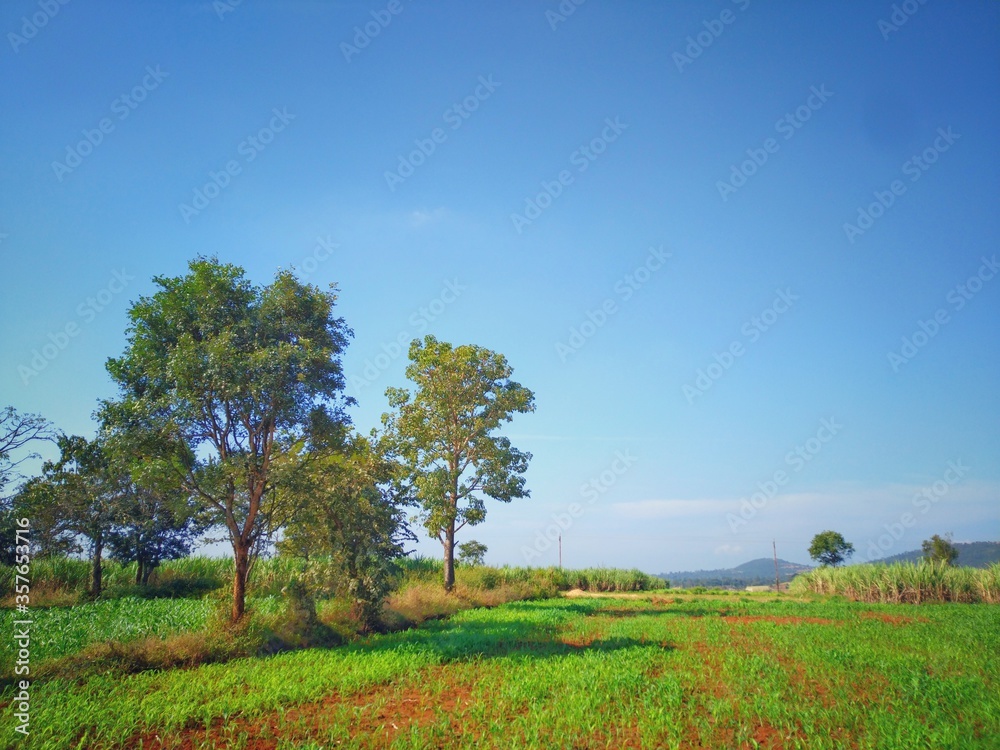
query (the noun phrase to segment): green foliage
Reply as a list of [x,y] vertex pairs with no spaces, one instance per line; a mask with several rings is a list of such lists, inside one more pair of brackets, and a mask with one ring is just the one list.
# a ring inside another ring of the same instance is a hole
[[402,388],[388,388],[386,394],[396,413],[383,415],[383,421],[404,464],[423,512],[422,520],[429,534],[443,543],[445,589],[450,589],[454,581],[455,534],[466,525],[474,526],[486,520],[485,497],[504,502],[529,496],[524,477],[531,456],[514,448],[508,438],[495,434],[503,423],[512,421],[514,414],[534,411],[534,397],[531,391],[511,379],[512,370],[503,356],[479,346],[465,345],[456,347],[427,335],[423,341],[413,340],[409,352],[410,363],[405,374],[416,386],[414,393]]
[[654,577],[635,569],[627,570],[608,568],[590,568],[588,569],[563,571],[567,588],[581,589],[585,591],[608,592],[641,591],[658,590],[668,588],[669,584],[661,578]]
[[301,495],[282,491],[278,477],[292,477],[312,447],[334,447],[343,437],[347,418],[342,409],[351,400],[340,398],[345,382],[339,358],[352,334],[342,319],[333,317],[336,295],[299,282],[290,271],[279,271],[270,285],[258,288],[245,279],[243,269],[208,257],[190,261],[187,276],[153,278],[159,291],[131,305],[127,348],[122,356],[108,361],[108,370],[120,389],[120,400],[103,403],[102,419],[120,439],[133,445],[153,474],[171,475],[212,514],[211,520],[227,529],[234,553],[233,620],[242,616],[249,569],[266,542],[296,511],[288,503]]
[[850,566],[838,569],[820,568],[799,576],[792,582],[793,591],[840,595],[856,601],[892,603],[958,602],[965,603],[1000,603],[1000,562],[985,569],[950,566],[944,562],[925,562],[918,563],[868,564]]
[[952,538],[951,534],[946,534],[944,538],[936,534],[929,539],[922,542],[922,551],[924,559],[930,562],[937,562],[949,565],[953,563],[958,557],[958,551],[952,543]]
[[365,630],[377,630],[382,604],[399,572],[396,561],[404,555],[403,542],[413,539],[394,488],[398,467],[378,441],[355,435],[342,452],[314,456],[297,480],[296,489],[307,497],[290,523],[279,547],[282,554],[306,560],[304,579],[313,591],[349,598],[353,603],[355,616]]
[[811,558],[819,562],[824,566],[838,566],[854,553],[854,545],[846,541],[842,535],[836,532],[827,530],[817,534],[813,539],[808,551]]
[[485,555],[488,550],[486,545],[475,540],[471,540],[458,544],[458,559],[461,563],[472,566],[478,566],[484,564]]

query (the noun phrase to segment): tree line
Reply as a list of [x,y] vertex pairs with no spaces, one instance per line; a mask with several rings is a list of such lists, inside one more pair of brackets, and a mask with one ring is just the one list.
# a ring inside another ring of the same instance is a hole
[[[92,565],[91,594],[100,595],[103,556],[137,564],[136,583],[143,584],[162,561],[188,555],[203,534],[215,529],[231,544],[234,566],[231,619],[243,618],[254,561],[271,550],[323,563],[318,575],[350,597],[362,626],[374,623],[406,542],[416,539],[409,522],[419,520],[444,549],[444,589],[453,590],[457,532],[485,521],[487,498],[505,502],[530,496],[524,477],[531,455],[515,448],[499,430],[517,414],[534,411],[533,392],[511,379],[512,369],[503,355],[475,345],[454,346],[430,336],[411,342],[406,376],[414,386],[386,390],[391,410],[382,416],[382,427],[364,436],[354,429],[347,411],[356,401],[346,393],[341,358],[354,332],[335,313],[337,291],[300,282],[291,270],[280,270],[269,285],[253,285],[241,267],[201,256],[189,262],[185,276],[152,278],[157,291],[130,304],[125,351],[105,363],[119,393],[97,403],[95,438],[59,434],[46,419],[7,407],[0,415],[0,505],[5,536],[19,517],[30,518],[35,556],[88,552]],[[13,455],[33,441],[55,441],[60,457],[44,464],[40,476],[19,479]],[[482,560],[482,546],[465,548],[472,559]]]

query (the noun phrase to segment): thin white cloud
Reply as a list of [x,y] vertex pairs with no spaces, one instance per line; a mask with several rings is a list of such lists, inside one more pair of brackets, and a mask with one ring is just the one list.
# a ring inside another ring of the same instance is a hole
[[440,207],[429,211],[425,210],[414,210],[408,216],[408,222],[411,227],[416,228],[438,222],[447,216],[447,209]]

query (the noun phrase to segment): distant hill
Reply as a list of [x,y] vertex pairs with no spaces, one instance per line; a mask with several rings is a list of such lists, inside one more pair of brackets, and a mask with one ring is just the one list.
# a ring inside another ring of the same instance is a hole
[[[968,543],[953,543],[959,554],[954,564],[978,568],[984,568],[993,563],[1000,562],[1000,542],[972,542]],[[922,557],[922,550],[913,550],[877,560],[876,562],[892,563],[897,562],[918,562]]]
[[[774,583],[775,571],[773,558],[760,558],[745,563],[737,567],[725,569],[686,571],[678,571],[660,574],[662,578],[669,580],[672,587],[687,588],[697,586],[735,588],[742,588],[753,585],[768,585]],[[813,569],[812,567],[778,559],[779,578],[783,582],[790,581],[796,574]]]

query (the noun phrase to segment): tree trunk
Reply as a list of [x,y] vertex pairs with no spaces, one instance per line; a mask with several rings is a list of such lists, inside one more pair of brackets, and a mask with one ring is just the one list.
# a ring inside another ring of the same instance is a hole
[[240,620],[245,612],[245,603],[246,587],[249,571],[249,564],[250,550],[248,545],[237,539],[234,543],[234,555],[235,567],[232,610],[232,619],[234,623]]
[[103,537],[99,535],[94,541],[93,556],[92,579],[92,595],[97,598],[102,592],[102,564],[103,542]]
[[452,522],[446,531],[445,539],[443,543],[444,549],[444,587],[447,592],[452,592],[455,582],[454,563],[454,550],[455,528],[454,522]]
[[143,563],[141,559],[137,559],[137,571],[135,581],[135,585],[138,586],[144,583],[143,574]]
[[143,586],[147,586],[151,574],[156,566],[150,563],[144,563],[142,573],[142,578],[141,582]]

